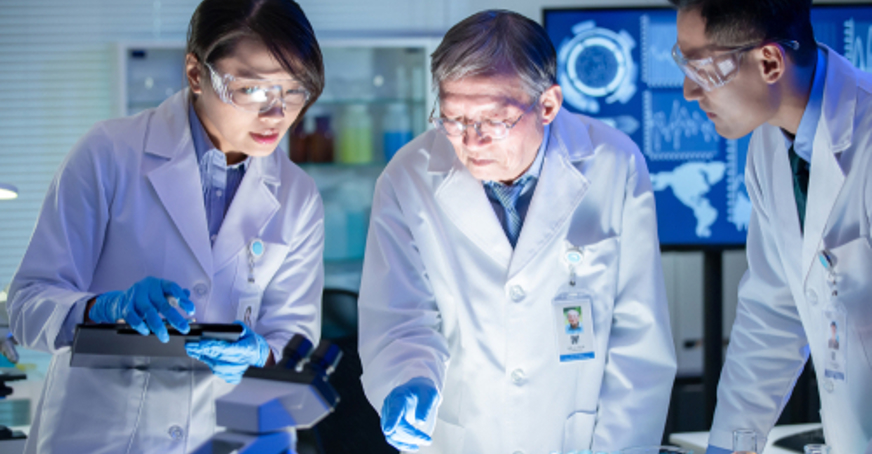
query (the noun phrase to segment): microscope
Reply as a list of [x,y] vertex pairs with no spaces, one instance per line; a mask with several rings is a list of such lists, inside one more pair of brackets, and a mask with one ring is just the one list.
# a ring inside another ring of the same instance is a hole
[[232,391],[216,401],[217,425],[228,430],[216,434],[208,441],[196,449],[192,454],[296,454],[296,429],[308,429],[332,412],[339,400],[339,396],[327,380],[338,364],[342,354],[339,348],[327,341],[322,341],[313,352],[311,342],[299,334],[293,337],[284,348],[282,361],[274,367],[268,368],[251,367],[246,371],[240,384]]
[[[12,430],[4,425],[0,425],[0,453],[9,452],[24,452],[26,437],[23,432]],[[26,375],[22,372],[10,369],[0,370],[0,399],[4,398],[12,394],[13,390],[7,384],[7,382],[22,380],[26,379]]]

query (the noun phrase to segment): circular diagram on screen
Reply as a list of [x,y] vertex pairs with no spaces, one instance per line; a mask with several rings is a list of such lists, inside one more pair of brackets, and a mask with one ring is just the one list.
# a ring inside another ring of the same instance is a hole
[[600,110],[597,98],[604,98],[607,103],[618,101],[625,103],[635,94],[637,70],[630,51],[636,46],[633,38],[624,31],[617,33],[611,30],[596,26],[591,20],[573,27],[574,36],[561,44],[558,55],[558,79],[566,93],[567,101],[583,111],[596,113]]

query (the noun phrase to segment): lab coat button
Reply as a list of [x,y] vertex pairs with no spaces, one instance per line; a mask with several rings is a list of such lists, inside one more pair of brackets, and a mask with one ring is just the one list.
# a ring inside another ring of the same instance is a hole
[[208,287],[204,284],[203,283],[199,283],[194,285],[193,289],[196,295],[201,296],[201,297],[206,295],[208,291]]
[[828,377],[825,381],[824,386],[825,390],[829,393],[832,393],[834,390],[834,383],[832,379]]
[[514,384],[519,385],[523,383],[525,378],[524,371],[521,369],[515,369],[511,374],[511,379]]
[[526,294],[521,286],[515,285],[510,288],[509,293],[511,299],[516,302],[519,302],[525,298]]
[[818,300],[816,292],[812,289],[808,289],[806,292],[806,296],[807,300],[811,305],[815,305],[816,304]]
[[178,425],[174,425],[169,428],[168,433],[171,439],[176,440],[180,440],[183,438],[184,432],[182,428]]

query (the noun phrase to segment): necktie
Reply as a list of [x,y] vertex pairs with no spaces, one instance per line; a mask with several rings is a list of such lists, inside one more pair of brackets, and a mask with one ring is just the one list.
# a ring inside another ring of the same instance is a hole
[[809,174],[808,163],[795,152],[793,146],[789,150],[789,158],[793,175],[793,186],[795,199],[800,222],[801,232],[804,228],[804,219],[806,210],[808,186],[809,182]]
[[510,242],[513,247],[515,246],[521,229],[522,221],[516,206],[518,197],[526,183],[526,179],[522,179],[511,185],[506,185],[495,182],[487,182],[486,186],[504,209],[505,213],[505,222],[503,227]]

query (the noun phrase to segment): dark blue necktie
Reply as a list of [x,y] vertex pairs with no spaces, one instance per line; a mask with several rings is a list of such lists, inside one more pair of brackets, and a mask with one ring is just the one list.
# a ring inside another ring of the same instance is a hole
[[494,198],[498,200],[500,204],[504,209],[505,215],[505,222],[503,227],[508,239],[513,247],[516,245],[522,225],[521,217],[517,209],[517,201],[524,187],[530,178],[525,177],[511,185],[506,185],[496,182],[488,182],[484,184],[486,188]]
[[807,196],[809,180],[809,169],[808,163],[795,152],[793,145],[789,150],[789,158],[793,176],[793,187],[795,200],[799,217],[801,231],[804,231],[804,223],[807,201]]

